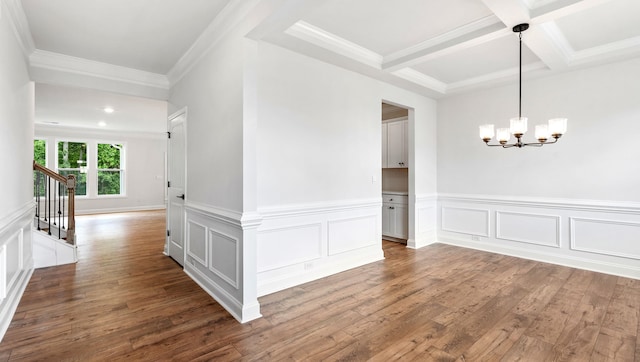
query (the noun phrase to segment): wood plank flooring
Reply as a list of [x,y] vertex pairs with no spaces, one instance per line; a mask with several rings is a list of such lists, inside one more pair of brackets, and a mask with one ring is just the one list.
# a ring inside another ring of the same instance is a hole
[[78,217],[78,251],[80,260],[77,264],[36,270],[0,347],[0,361],[90,361],[94,360],[257,361],[305,360],[318,361],[388,361],[392,360],[443,361],[640,361],[640,281],[439,244],[415,250],[390,242],[383,242],[385,260],[260,298],[262,319],[241,325],[184,274],[178,265],[162,254],[165,228],[164,211]]

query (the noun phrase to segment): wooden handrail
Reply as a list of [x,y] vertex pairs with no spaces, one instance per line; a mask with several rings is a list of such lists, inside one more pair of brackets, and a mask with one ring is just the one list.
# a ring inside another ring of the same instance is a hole
[[[55,172],[47,168],[36,163],[35,159],[33,162],[33,170],[35,170],[39,171],[48,176],[66,185],[67,183],[67,179],[66,177]],[[75,188],[75,185],[72,186]]]
[[33,170],[38,171],[62,184],[67,188],[68,204],[68,213],[67,240],[68,243],[75,245],[75,193],[76,179],[74,174],[68,175],[66,177],[38,164],[33,160]]

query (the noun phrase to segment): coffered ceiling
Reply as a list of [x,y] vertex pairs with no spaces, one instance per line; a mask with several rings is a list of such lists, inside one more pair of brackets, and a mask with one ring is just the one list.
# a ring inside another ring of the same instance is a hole
[[21,32],[34,76],[46,79],[42,74],[52,70],[84,75],[95,73],[99,77],[146,86],[157,91],[148,93],[136,89],[129,94],[164,99],[172,85],[207,48],[206,43],[224,33],[225,28],[234,23],[228,19],[244,19],[260,8],[260,21],[246,36],[250,38],[274,44],[311,57],[382,80],[436,99],[467,91],[518,81],[518,38],[511,28],[524,21],[532,25],[523,35],[523,67],[525,79],[623,60],[640,55],[640,0],[297,0],[2,0],[11,6],[14,15],[24,11]]
[[518,36],[512,30],[513,26],[524,22],[532,24],[530,29],[523,33],[523,68],[526,76],[538,76],[640,56],[640,0],[428,0],[325,0],[304,12],[282,32],[275,32],[265,35],[263,39],[287,48],[383,79],[435,98],[516,80],[518,70]]

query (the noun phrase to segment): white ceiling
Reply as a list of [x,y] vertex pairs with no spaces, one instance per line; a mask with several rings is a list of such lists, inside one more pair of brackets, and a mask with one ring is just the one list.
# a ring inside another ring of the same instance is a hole
[[[167,102],[146,98],[130,96],[95,90],[38,83],[35,90],[36,98],[35,116],[36,124],[51,126],[57,126],[92,129],[96,130],[138,132],[161,132],[166,130]],[[114,108],[114,113],[107,113],[103,110],[108,107]]]
[[[526,79],[640,56],[640,0],[297,0],[21,0],[29,33],[25,42],[32,41],[30,60],[32,69],[66,69],[69,73],[86,74],[99,69],[99,76],[122,79],[130,76],[133,85],[149,81],[150,87],[168,89],[198,56],[196,50],[205,51],[207,42],[223,33],[226,18],[247,18],[254,6],[261,1],[270,3],[269,12],[247,36],[253,39],[268,42],[405,88],[433,98],[439,98],[476,89],[517,81],[518,63],[518,38],[510,28],[524,21],[531,24],[530,29],[523,33],[523,68]],[[38,87],[36,117],[59,117],[53,102],[41,97],[52,96],[57,92],[45,92]],[[50,110],[37,109],[42,104],[49,104]],[[98,100],[90,109],[103,107]],[[123,67],[132,68],[130,72],[123,72]]]
[[159,74],[167,74],[184,53],[227,4],[228,0],[56,0],[22,0],[22,6],[26,15],[36,48],[38,49]]

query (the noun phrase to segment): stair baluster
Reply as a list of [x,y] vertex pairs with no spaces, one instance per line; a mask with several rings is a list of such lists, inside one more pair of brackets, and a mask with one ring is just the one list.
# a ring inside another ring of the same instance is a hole
[[33,168],[36,172],[34,183],[34,194],[36,205],[36,209],[35,214],[36,218],[37,230],[46,231],[49,235],[54,236],[57,228],[57,239],[66,239],[67,243],[75,245],[75,188],[76,184],[75,175],[70,175],[64,176],[33,162]]

